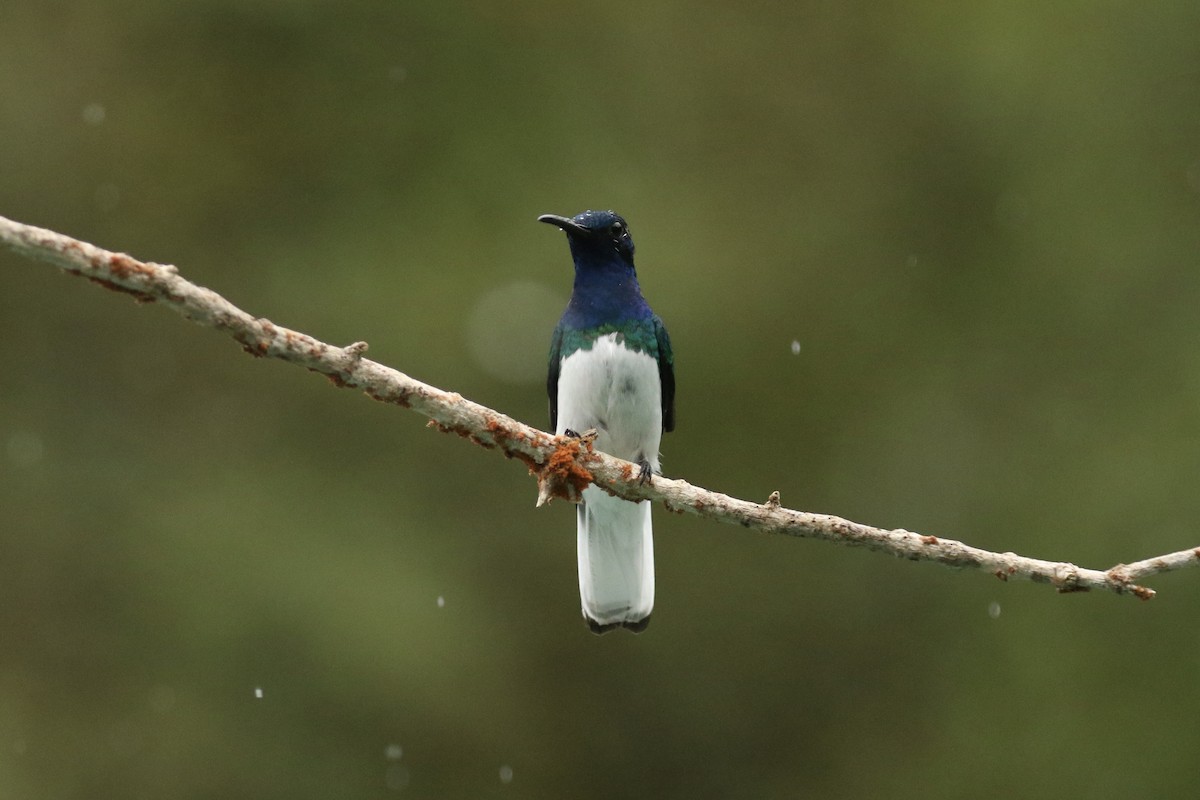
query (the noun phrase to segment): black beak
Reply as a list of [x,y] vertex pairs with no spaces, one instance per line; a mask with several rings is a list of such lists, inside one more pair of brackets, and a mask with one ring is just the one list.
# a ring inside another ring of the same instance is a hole
[[557,215],[547,214],[538,217],[539,222],[551,224],[557,226],[569,235],[574,234],[587,234],[589,230],[579,225],[569,218]]

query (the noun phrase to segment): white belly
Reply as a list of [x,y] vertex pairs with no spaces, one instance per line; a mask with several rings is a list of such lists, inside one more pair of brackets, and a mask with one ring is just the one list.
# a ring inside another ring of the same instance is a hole
[[557,434],[569,429],[579,433],[594,427],[599,433],[595,448],[633,462],[648,461],[654,469],[658,469],[658,450],[662,432],[661,386],[656,360],[647,354],[630,350],[617,341],[617,334],[613,333],[598,339],[589,350],[579,350],[562,360],[558,384],[558,401]]

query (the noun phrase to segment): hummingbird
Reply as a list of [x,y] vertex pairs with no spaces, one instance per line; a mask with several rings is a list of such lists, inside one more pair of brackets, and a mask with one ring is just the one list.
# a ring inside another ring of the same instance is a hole
[[[547,384],[551,426],[557,435],[579,436],[582,431],[595,430],[595,448],[639,465],[639,479],[646,483],[658,469],[661,434],[674,430],[674,361],[667,329],[642,296],[634,265],[634,243],[625,220],[615,212],[587,210],[575,216],[542,215],[537,220],[560,227],[567,236],[575,272],[571,299],[554,331],[550,348]],[[585,489],[577,509],[577,544],[580,594],[584,621],[598,635],[622,626],[636,633],[648,626],[655,592],[650,501],[632,502],[618,498],[593,485]]]

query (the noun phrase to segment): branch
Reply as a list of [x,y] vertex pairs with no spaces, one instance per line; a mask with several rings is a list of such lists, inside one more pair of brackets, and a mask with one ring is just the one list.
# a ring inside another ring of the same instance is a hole
[[589,440],[557,437],[364,357],[367,345],[361,341],[341,348],[248,314],[214,292],[183,279],[175,267],[136,260],[126,254],[110,252],[60,234],[0,217],[0,241],[21,255],[45,261],[106,288],[131,295],[139,302],[157,302],[197,323],[230,334],[250,355],[280,359],[326,375],[336,386],[358,389],[377,400],[411,409],[430,419],[429,425],[524,462],[539,483],[539,505],[556,496],[575,501],[590,482],[626,500],[652,500],[677,513],[687,513],[768,533],[818,539],[885,552],[901,558],[985,571],[1003,580],[1025,579],[1054,586],[1062,593],[1102,589],[1147,600],[1156,592],[1134,582],[1147,577],[1200,564],[1200,547],[1101,570],[981,549],[956,541],[906,531],[876,528],[833,516],[791,510],[781,505],[777,491],[763,504],[738,499],[680,481],[657,476],[643,486],[637,465],[592,450]]

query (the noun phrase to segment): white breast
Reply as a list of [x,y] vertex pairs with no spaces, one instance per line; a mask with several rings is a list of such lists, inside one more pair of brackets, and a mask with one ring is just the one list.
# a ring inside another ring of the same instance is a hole
[[661,389],[657,363],[650,355],[628,349],[613,332],[597,340],[589,350],[579,350],[562,360],[559,374],[557,433],[561,434],[568,428],[579,434],[592,427],[599,431],[596,448],[627,460],[636,461],[647,460],[655,470],[658,466],[658,451],[662,430]]

